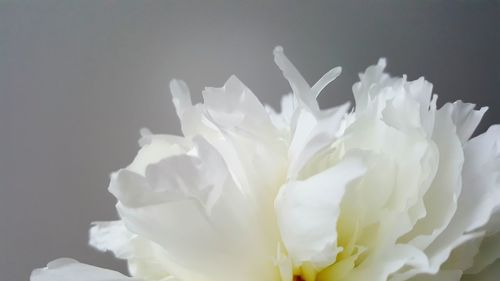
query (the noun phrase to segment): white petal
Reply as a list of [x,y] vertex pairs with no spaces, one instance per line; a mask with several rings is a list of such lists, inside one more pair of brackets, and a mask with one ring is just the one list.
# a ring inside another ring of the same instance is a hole
[[258,99],[237,77],[233,75],[226,82],[222,88],[207,87],[203,92],[204,103],[203,106],[207,110],[211,120],[219,127],[223,129],[232,129],[236,127],[249,133],[254,133],[258,132],[262,133],[268,131],[272,132],[273,127],[265,108]]
[[[285,55],[281,46],[277,46],[274,50],[274,60],[276,64],[280,69],[283,73],[283,75],[288,81],[297,100],[313,111],[315,112],[319,111],[319,107],[315,99],[317,97],[311,93],[311,89],[309,85],[304,78],[290,61]],[[332,72],[335,74],[336,70]],[[320,87],[318,85],[318,90]]]
[[462,277],[461,281],[498,281],[500,276],[500,260],[497,260],[497,261],[486,268],[477,274],[465,275]]
[[300,171],[314,155],[327,146],[332,144],[336,140],[342,121],[351,105],[347,103],[344,105],[330,109],[326,112],[322,112],[324,116],[317,117],[308,111],[304,110],[300,110],[297,120],[296,128],[295,128],[289,150],[290,165],[288,173],[290,178],[296,178]]
[[[363,262],[363,265],[356,268],[346,279],[350,281],[367,280],[373,281],[400,280],[398,279],[393,279],[391,275],[405,265],[409,265],[411,266],[420,264],[425,262],[426,259],[424,254],[416,248],[406,244],[396,244],[391,249],[391,251],[383,252],[379,252],[369,255],[366,261]],[[392,223],[398,223],[396,220]]]
[[464,186],[461,198],[461,212],[456,215],[462,221],[466,231],[472,231],[486,224],[495,210],[500,207],[500,126],[492,126],[487,132],[474,138],[467,143],[464,148],[465,158],[465,162],[463,174],[464,182]]
[[[427,236],[428,241],[432,243],[424,250],[431,260],[428,268],[421,268],[421,272],[436,273],[440,267],[449,257],[453,249],[464,243],[471,243],[475,239],[484,236],[485,230],[477,229],[483,226],[489,221],[494,210],[500,206],[500,189],[499,174],[500,166],[498,144],[500,137],[500,127],[493,126],[485,133],[471,140],[465,144],[464,149],[463,185],[460,196],[457,201],[456,212],[449,222],[440,227],[441,231],[436,232],[432,235]],[[484,252],[480,251],[477,258],[476,271],[490,263],[500,256],[500,252],[492,255],[488,251]],[[439,214],[439,210],[444,208],[442,199],[434,203],[433,211],[429,211],[429,215]],[[471,251],[465,254],[472,255],[463,259],[471,259],[477,252]],[[419,270],[413,270],[414,274]],[[445,158],[450,161],[450,157]],[[442,146],[441,150],[446,149]]]
[[320,93],[327,85],[333,81],[340,75],[342,71],[342,67],[335,67],[326,73],[312,86],[311,91],[312,95],[316,98],[318,97]]
[[80,263],[76,260],[65,258],[61,258],[51,262],[44,268],[34,270],[31,275],[30,281],[141,281],[139,279],[128,277],[118,272],[89,265]]
[[110,221],[108,222],[94,222],[92,227],[90,230],[90,235],[89,244],[97,249],[101,251],[112,251],[116,257],[123,259],[129,258],[134,254],[133,246],[131,242],[135,235],[129,232],[125,227],[122,221]]
[[313,113],[307,110],[301,110],[296,113],[294,120],[294,125],[291,142],[288,149],[288,154],[290,159],[291,165],[288,172],[291,176],[296,176],[299,170],[302,166],[306,164],[300,156],[303,150],[307,148],[307,144],[310,139],[314,129],[318,122]]
[[293,281],[293,266],[291,258],[287,255],[286,254],[282,248],[281,244],[278,244],[275,264],[279,267],[280,273],[280,277],[281,277],[280,281]]
[[286,122],[290,127],[292,117],[294,113],[296,108],[296,104],[295,99],[292,94],[288,94],[283,96],[281,102],[281,114],[283,119],[287,121]]
[[[192,271],[188,273],[176,271],[171,273],[182,279],[219,281],[220,280],[255,280],[257,275],[272,280],[279,273],[273,264],[274,251],[271,243],[276,245],[276,241],[267,241],[272,237],[260,231],[265,228],[257,223],[252,207],[234,183],[221,157],[214,148],[200,138],[194,138],[195,148],[186,155],[173,156],[162,160],[158,163],[149,165],[143,178],[122,172],[114,178],[109,189],[121,201],[117,206],[120,215],[128,228],[133,232],[153,241],[165,249],[171,259],[179,265]],[[136,197],[129,194],[141,194]],[[137,181],[130,185],[131,180]],[[193,279],[194,274],[199,277]]]
[[346,187],[349,183],[363,174],[365,169],[361,161],[357,159],[346,159],[333,167],[306,180],[291,182],[284,186],[277,197],[275,205],[281,234],[285,246],[295,265],[300,265],[304,262],[309,261],[318,269],[322,269],[333,262],[339,250],[336,244],[337,235],[336,224],[340,209],[340,203]]
[[182,119],[185,111],[192,106],[191,98],[189,89],[186,83],[181,80],[174,79],[170,81],[170,89],[172,96],[174,105],[177,113],[180,119]]
[[488,108],[487,107],[483,107],[478,110],[474,110],[475,104],[468,103],[464,103],[461,101],[457,101],[452,104],[447,104],[443,107],[450,111],[453,121],[457,126],[457,133],[462,143],[465,143],[471,136],[475,130]]
[[[432,254],[437,257],[441,255],[447,257],[446,253],[449,251],[449,247],[453,247],[453,241],[461,241],[470,233],[483,236],[485,231],[479,228],[484,226],[490,219],[496,208],[500,207],[500,153],[498,144],[500,143],[500,126],[493,126],[485,133],[469,141],[464,148],[465,156],[465,165],[463,171],[463,190],[458,202],[457,212],[445,231],[435,241],[430,249]],[[492,254],[487,251],[481,252],[477,253],[481,258],[485,258],[490,263],[500,256],[498,252]],[[495,244],[493,239],[490,247]]]
[[483,270],[488,266],[494,263],[498,259],[500,258],[500,234],[497,234],[486,237],[482,240],[482,242],[478,248],[476,248],[478,252],[474,258],[473,264],[471,268],[465,267],[468,268],[467,273],[475,274]]
[[472,139],[465,145],[466,166],[464,168],[464,195],[463,199],[464,211],[460,217],[462,223],[469,231],[480,228],[481,230],[486,231],[486,236],[477,255],[474,259],[474,265],[468,272],[476,273],[500,257],[500,213],[497,212],[500,210],[500,126],[491,126],[487,132]]
[[291,94],[287,94],[282,97],[281,102],[281,109],[280,107],[281,112],[277,113],[271,106],[266,106],[266,109],[272,122],[277,129],[283,130],[287,133],[289,133],[291,125],[293,115],[295,111],[296,106],[295,105],[295,97]]
[[141,137],[140,141],[141,147],[132,163],[126,168],[129,170],[139,174],[144,175],[146,168],[149,164],[156,163],[166,157],[183,153],[188,149],[189,142],[183,138],[177,136],[167,135],[146,135]]
[[463,271],[471,267],[474,261],[474,257],[478,252],[483,239],[483,236],[478,235],[473,239],[467,241],[458,246],[451,252],[449,257],[446,262],[441,265],[440,271],[445,270],[459,270]]
[[[230,172],[239,188],[246,194],[255,198],[251,200],[261,200],[264,195],[267,205],[272,208],[272,200],[282,178],[287,165],[286,158],[286,142],[282,131],[275,127],[265,108],[251,91],[239,80],[235,76],[231,76],[222,88],[206,88],[203,93],[205,103],[193,108],[193,114],[186,114],[190,119],[183,120],[183,130],[186,136],[190,138],[200,135],[210,143],[222,156]],[[261,165],[255,165],[255,161],[259,161]]]
[[457,235],[448,236],[449,229],[448,226],[452,220],[458,208],[458,198],[462,190],[462,179],[461,175],[464,158],[460,140],[456,135],[456,127],[453,123],[448,111],[441,109],[435,114],[436,121],[433,132],[432,138],[436,143],[439,153],[439,164],[437,172],[431,186],[424,196],[425,207],[427,215],[416,223],[412,230],[404,237],[404,241],[418,248],[423,250],[428,257],[428,264],[424,263],[407,269],[407,271],[395,274],[395,280],[405,280],[420,273],[424,273],[435,274],[443,263],[447,260],[452,250],[464,242],[477,237],[477,234],[463,235],[463,230]]
[[[128,263],[129,272],[134,276],[142,278],[146,280],[174,280],[171,273],[181,273],[181,275],[186,276],[190,274],[187,270],[174,263],[164,249],[155,243],[129,231],[125,226],[122,221],[113,221],[109,222],[96,222],[90,231],[90,245],[101,251],[112,251],[117,258],[126,260]],[[194,278],[188,281],[195,280]]]
[[367,107],[369,103],[373,98],[372,93],[379,93],[381,89],[385,87],[390,84],[391,80],[390,76],[383,72],[387,64],[385,59],[381,58],[376,65],[371,66],[366,69],[364,73],[359,74],[360,81],[354,84],[353,87],[354,99],[355,97],[356,110],[363,110]]
[[437,273],[432,275],[424,274],[414,277],[408,280],[409,281],[459,281],[462,275],[462,271],[460,270],[442,270]]
[[461,172],[464,159],[460,141],[455,134],[456,128],[449,115],[446,111],[441,110],[437,112],[436,121],[434,132],[432,137],[436,144],[439,152],[439,164],[437,174],[433,181],[431,186],[424,197],[427,216],[417,222],[409,236],[415,237],[410,243],[421,249],[425,249],[446,227],[452,218],[457,208],[457,201],[462,188]]

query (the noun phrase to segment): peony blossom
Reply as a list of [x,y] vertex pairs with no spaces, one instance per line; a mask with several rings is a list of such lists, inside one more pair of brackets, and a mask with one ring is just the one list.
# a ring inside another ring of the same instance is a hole
[[220,88],[206,88],[203,92],[204,103],[192,104],[188,87],[182,80],[172,80],[170,86],[174,105],[182,126],[182,136],[153,134],[143,129],[139,153],[129,166],[112,173],[109,190],[116,198],[119,221],[95,222],[90,231],[90,244],[99,250],[113,252],[116,257],[127,261],[131,277],[113,271],[79,263],[71,259],[59,259],[32,273],[31,281],[299,281],[403,281],[500,280],[500,206],[500,125],[493,126],[484,133],[470,138],[487,109],[459,101],[436,107],[437,96],[432,94],[432,84],[422,78],[410,82],[406,77],[392,77],[384,72],[385,59],[367,68],[353,88],[355,106],[351,110],[349,104],[321,110],[316,99],[326,85],[341,73],[340,67],[333,68],[311,87],[285,56],[281,47],[274,49],[274,59],[292,88],[292,93],[283,97],[280,113],[260,103],[256,96],[234,75]]

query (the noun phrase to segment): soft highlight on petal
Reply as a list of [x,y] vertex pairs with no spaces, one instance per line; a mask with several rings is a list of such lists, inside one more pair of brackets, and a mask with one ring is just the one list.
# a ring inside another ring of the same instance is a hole
[[108,281],[144,281],[139,279],[128,277],[118,272],[89,265],[80,263],[73,259],[65,258],[61,258],[51,262],[44,268],[34,270],[30,277],[30,281]]

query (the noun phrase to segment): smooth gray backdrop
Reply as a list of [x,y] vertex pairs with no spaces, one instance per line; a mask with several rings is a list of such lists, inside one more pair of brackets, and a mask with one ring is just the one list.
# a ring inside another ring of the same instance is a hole
[[106,190],[110,172],[127,165],[137,152],[138,130],[145,125],[155,132],[179,133],[179,127],[167,88],[169,79],[176,77],[188,81],[197,102],[203,86],[221,86],[233,72],[248,85],[263,102],[276,106],[281,96],[290,90],[271,58],[274,46],[283,45],[287,54],[309,81],[313,82],[333,66],[343,65],[344,74],[328,88],[320,99],[323,108],[351,100],[351,87],[359,72],[382,56],[388,57],[390,73],[407,75],[413,80],[423,75],[433,82],[441,102],[458,99],[491,106],[480,130],[493,123],[500,123],[500,12],[497,1],[420,0],[378,1],[194,1],[0,1],[0,281],[27,280],[32,268],[43,266],[52,259],[64,256],[76,258],[80,261],[124,271],[124,264],[86,246],[90,221],[116,219],[113,197]]

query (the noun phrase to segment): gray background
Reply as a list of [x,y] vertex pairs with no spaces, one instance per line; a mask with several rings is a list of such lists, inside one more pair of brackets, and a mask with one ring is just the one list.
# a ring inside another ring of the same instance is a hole
[[124,271],[123,263],[114,260],[110,254],[98,253],[87,246],[87,233],[90,221],[115,219],[114,198],[106,191],[109,173],[128,164],[137,151],[138,130],[145,125],[156,132],[179,133],[179,128],[167,88],[169,79],[176,77],[187,80],[197,101],[203,86],[220,86],[233,72],[248,85],[263,102],[276,106],[281,95],[290,90],[272,60],[272,48],[279,44],[308,80],[312,83],[333,66],[342,65],[345,73],[328,88],[320,100],[324,108],[351,99],[351,86],[359,72],[382,56],[388,57],[390,71],[395,74],[407,73],[412,80],[424,74],[433,83],[441,101],[460,99],[491,107],[481,128],[500,122],[500,11],[496,1],[271,1],[248,1],[244,5],[231,1],[173,1],[104,1],[0,1],[0,279],[7,281],[27,280],[32,268],[43,266],[52,259],[63,256],[73,257],[85,262]]

